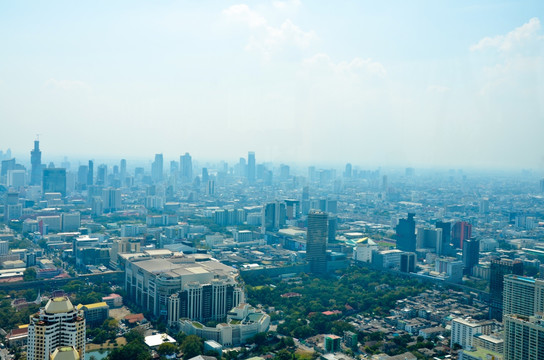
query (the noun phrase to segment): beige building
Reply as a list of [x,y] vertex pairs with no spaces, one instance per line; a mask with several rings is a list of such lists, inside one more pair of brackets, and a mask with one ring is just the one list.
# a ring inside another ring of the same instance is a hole
[[68,347],[74,347],[79,354],[80,358],[84,358],[85,346],[86,339],[85,320],[82,311],[76,310],[66,295],[50,299],[44,308],[41,308],[39,312],[31,316],[28,331],[28,337],[27,360],[49,360],[51,355],[59,348]]

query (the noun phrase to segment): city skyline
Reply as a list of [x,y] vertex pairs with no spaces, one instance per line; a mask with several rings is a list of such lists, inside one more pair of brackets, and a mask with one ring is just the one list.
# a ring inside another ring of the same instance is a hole
[[40,134],[45,156],[147,158],[158,152],[176,156],[188,152],[199,159],[226,158],[235,159],[255,150],[257,161],[304,163],[348,161],[373,166],[432,166],[487,168],[527,168],[544,171],[544,151],[539,140],[544,128],[542,77],[544,70],[544,34],[542,27],[543,2],[506,3],[488,0],[475,5],[430,2],[381,4],[364,2],[352,4],[309,3],[295,0],[251,3],[227,2],[149,4],[142,2],[106,4],[36,3],[3,3],[0,7],[0,32],[10,35],[0,39],[5,54],[0,61],[0,115],[4,131],[0,132],[1,146],[26,155],[36,134]]

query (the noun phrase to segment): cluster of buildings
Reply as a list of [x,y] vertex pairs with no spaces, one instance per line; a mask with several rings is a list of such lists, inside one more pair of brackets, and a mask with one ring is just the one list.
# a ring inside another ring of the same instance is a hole
[[[529,175],[491,181],[486,177],[455,170],[439,173],[416,173],[415,169],[368,171],[347,164],[343,170],[309,167],[306,172],[283,164],[258,163],[254,152],[234,163],[199,163],[186,153],[166,164],[162,154],[157,154],[151,164],[130,163],[123,159],[117,164],[97,164],[91,159],[74,168],[66,160],[59,166],[42,164],[42,154],[37,140],[31,151],[29,169],[9,156],[2,158],[0,173],[0,208],[5,223],[21,231],[0,233],[0,281],[22,280],[25,267],[35,267],[38,279],[64,276],[67,268],[81,274],[123,271],[125,289],[131,300],[156,317],[164,317],[170,326],[210,332],[210,339],[225,345],[238,343],[220,332],[243,333],[236,322],[254,327],[262,322],[232,316],[231,311],[246,303],[238,276],[283,277],[302,272],[323,276],[354,263],[442,284],[478,284],[481,292],[475,305],[457,308],[459,319],[487,319],[510,324],[513,330],[527,323],[533,328],[540,326],[539,311],[530,312],[507,308],[506,292],[509,276],[533,278],[536,285],[544,275],[544,199],[542,182]],[[446,326],[440,306],[448,306],[448,301],[433,303],[433,309],[394,313],[388,324],[413,334],[426,329],[437,329]],[[27,249],[18,249],[11,245],[24,238],[33,242]],[[220,323],[209,328],[204,324],[211,321]]]

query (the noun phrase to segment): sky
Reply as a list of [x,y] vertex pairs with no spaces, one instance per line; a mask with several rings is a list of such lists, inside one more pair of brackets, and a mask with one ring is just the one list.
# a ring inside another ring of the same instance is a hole
[[38,133],[44,158],[65,155],[71,158],[151,158],[158,152],[173,160],[188,151],[195,159],[234,160],[255,150],[257,160],[292,163],[351,163],[355,166],[402,166],[498,168],[529,168],[544,172],[544,1],[250,1],[130,1],[0,1],[0,151],[8,148],[25,163]]

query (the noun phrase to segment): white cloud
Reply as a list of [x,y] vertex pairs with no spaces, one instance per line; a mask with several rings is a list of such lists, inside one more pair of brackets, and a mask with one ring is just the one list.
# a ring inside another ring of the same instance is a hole
[[541,27],[540,20],[536,17],[531,19],[526,23],[510,32],[505,35],[499,35],[492,37],[486,37],[482,39],[476,44],[470,47],[470,51],[477,51],[489,48],[495,48],[502,52],[506,52],[512,50],[517,45],[536,40],[543,40],[544,36],[538,34]]
[[44,86],[50,88],[55,88],[65,90],[90,90],[90,86],[86,83],[81,81],[69,80],[60,80],[53,78],[51,78],[45,82]]
[[344,74],[361,72],[374,75],[381,77],[385,77],[387,73],[385,67],[380,63],[369,58],[365,59],[357,57],[349,61],[341,61],[335,64],[328,55],[323,53],[319,53],[310,58],[304,60],[303,62],[306,66],[315,67],[324,67],[329,69],[336,74]]
[[273,53],[277,52],[282,48],[290,46],[299,49],[303,49],[308,47],[312,41],[316,38],[316,34],[312,31],[305,32],[287,18],[279,27],[266,26],[263,33],[252,35],[246,48],[248,50],[256,50],[261,53],[265,59],[269,59]]
[[[273,54],[283,48],[292,47],[299,49],[303,49],[309,46],[311,42],[317,38],[315,32],[311,31],[305,31],[293,23],[290,19],[286,19],[278,26],[271,25],[264,16],[255,11],[250,9],[248,5],[244,4],[237,4],[223,10],[223,14],[232,21],[245,23],[251,30],[250,37],[246,49],[247,50],[260,52],[263,57],[268,60]],[[298,5],[298,1],[290,2],[278,2],[274,3],[274,7],[280,9],[290,6]]]
[[252,28],[258,27],[266,25],[267,22],[265,18],[256,12],[251,10],[248,5],[244,4],[237,4],[231,6],[223,11],[223,14],[233,21],[245,23]]

